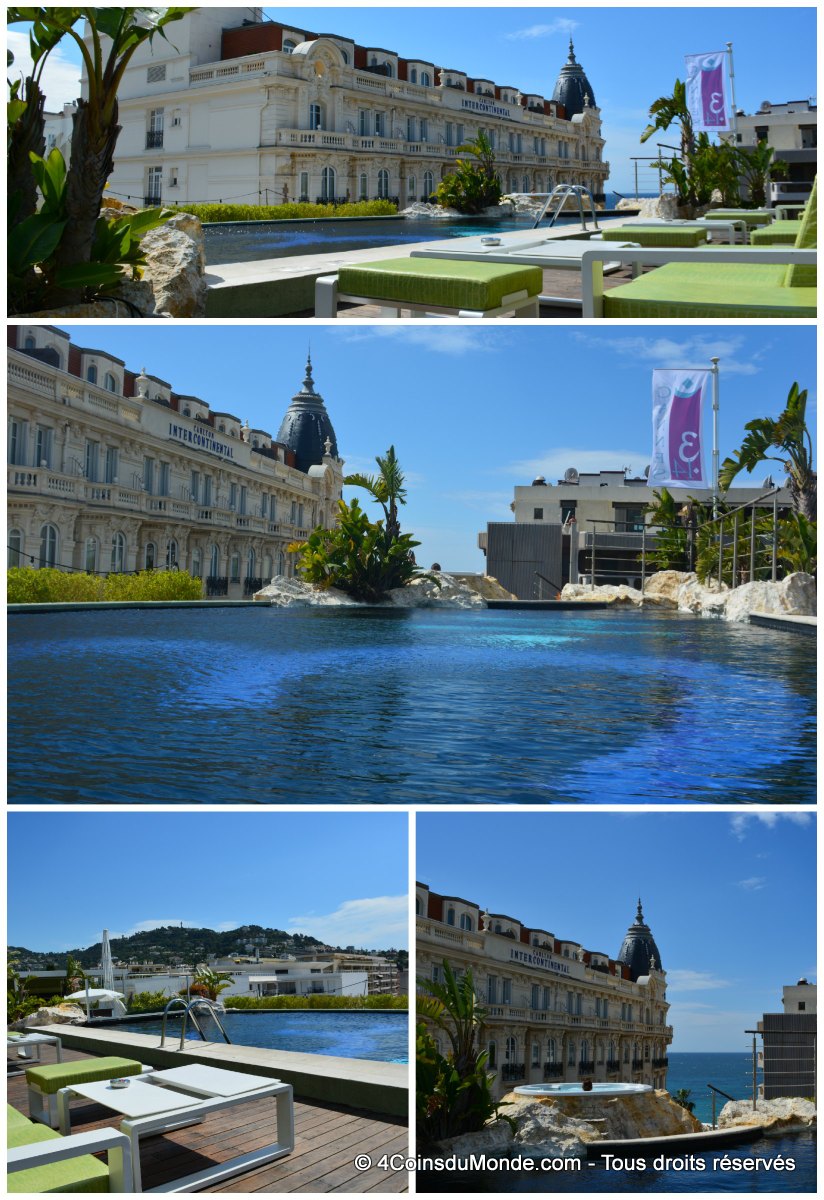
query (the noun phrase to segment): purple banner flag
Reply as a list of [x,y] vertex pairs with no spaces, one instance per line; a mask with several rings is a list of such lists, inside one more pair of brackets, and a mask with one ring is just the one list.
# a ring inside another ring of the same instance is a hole
[[653,451],[648,480],[649,487],[709,487],[704,471],[702,437],[702,404],[710,386],[711,371],[653,370]]
[[728,92],[727,51],[686,56],[686,102],[696,131],[725,131],[731,128],[731,116]]

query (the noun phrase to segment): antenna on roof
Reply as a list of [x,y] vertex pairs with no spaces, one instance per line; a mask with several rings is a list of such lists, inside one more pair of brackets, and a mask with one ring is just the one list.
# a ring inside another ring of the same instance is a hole
[[566,469],[564,476],[564,482],[569,483],[577,483],[579,479],[579,473],[577,469],[573,467]]

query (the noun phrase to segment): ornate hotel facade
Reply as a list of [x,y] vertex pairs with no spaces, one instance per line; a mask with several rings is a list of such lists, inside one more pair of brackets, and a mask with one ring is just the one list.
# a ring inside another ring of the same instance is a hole
[[255,204],[299,200],[393,198],[402,206],[427,197],[454,167],[458,146],[484,129],[493,144],[505,192],[546,191],[558,182],[583,184],[602,196],[610,165],[604,161],[600,114],[592,88],[571,47],[550,98],[381,48],[358,45],[348,37],[299,29],[264,19],[261,7],[200,7],[170,27],[168,40],[157,38],[136,52],[118,90],[120,133],[109,192],[135,203],[190,203],[221,200]]
[[176,392],[168,382],[142,371],[138,374],[104,350],[78,346],[56,327],[20,324],[8,328],[8,564],[102,573],[164,568],[186,570],[204,579],[205,594],[240,598],[257,590],[275,574],[292,574],[293,562],[285,547],[317,526],[332,527],[343,484],[343,462],[338,456],[335,434],[322,398],[315,390],[310,361],[302,387],[289,404],[276,439],[263,429],[252,429],[231,412],[214,410],[198,397]]
[[667,1021],[666,977],[653,935],[645,922],[639,900],[635,922],[629,927],[616,957],[583,948],[578,942],[559,939],[546,930],[527,927],[513,917],[485,912],[473,902],[432,892],[425,884],[416,885],[416,968],[418,980],[442,980],[444,960],[458,973],[472,972],[475,990],[485,1011],[484,1045],[489,1054],[488,1068],[495,1073],[493,1092],[497,1099],[517,1085],[581,1080],[638,1082],[661,1088],[666,1087],[667,1051],[673,1032]]

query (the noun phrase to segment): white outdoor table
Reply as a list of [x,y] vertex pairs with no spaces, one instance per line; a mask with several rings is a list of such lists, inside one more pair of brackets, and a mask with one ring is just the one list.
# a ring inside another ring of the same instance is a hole
[[166,1133],[201,1121],[210,1113],[252,1100],[274,1099],[277,1141],[149,1190],[153,1192],[194,1192],[285,1156],[294,1149],[294,1124],[293,1091],[291,1085],[262,1077],[194,1064],[133,1078],[130,1087],[113,1089],[108,1081],[62,1089],[58,1096],[62,1133],[69,1130],[69,1099],[82,1095],[122,1115],[121,1129],[131,1140],[135,1192],[143,1191],[138,1139],[143,1136]]
[[23,1056],[18,1056],[21,1065],[19,1070],[12,1073],[12,1076],[23,1073],[28,1066],[40,1063],[40,1047],[45,1044],[54,1046],[56,1054],[56,1062],[62,1063],[62,1043],[59,1036],[31,1032],[19,1037],[14,1037],[7,1034],[7,1057],[9,1049],[27,1046],[34,1047],[36,1052],[33,1057]]

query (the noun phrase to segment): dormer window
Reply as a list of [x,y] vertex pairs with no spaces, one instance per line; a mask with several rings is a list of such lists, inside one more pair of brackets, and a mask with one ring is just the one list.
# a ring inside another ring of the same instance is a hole
[[87,382],[93,384],[97,383],[98,374],[96,365],[92,364],[87,369],[86,376]]
[[189,406],[187,405],[183,410],[183,415],[187,417],[191,417],[191,410]]
[[30,334],[26,336],[24,344],[24,350],[29,351],[36,349],[36,341],[33,335]]
[[220,423],[218,427],[218,431],[222,433],[226,433],[226,428],[224,423]]
[[282,45],[282,49],[284,53],[291,54],[296,47],[297,43],[292,40],[285,40]]
[[117,389],[117,383],[113,374],[107,371],[104,381],[104,387],[111,392],[115,392]]

